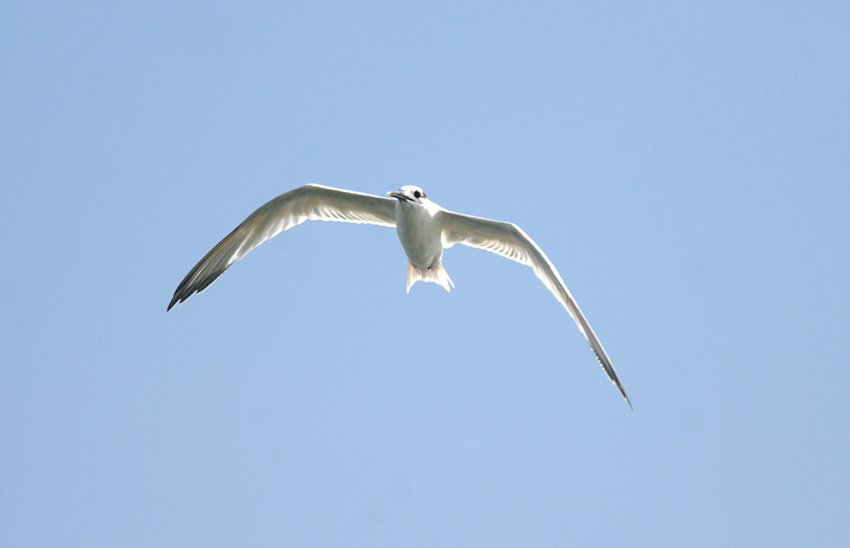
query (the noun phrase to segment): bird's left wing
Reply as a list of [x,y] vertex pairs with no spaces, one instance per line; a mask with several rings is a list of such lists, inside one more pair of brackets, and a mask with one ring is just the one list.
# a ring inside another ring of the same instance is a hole
[[455,213],[442,209],[439,213],[442,230],[442,244],[447,248],[457,243],[493,252],[533,268],[535,274],[563,305],[579,327],[609,378],[618,388],[631,408],[631,403],[605,350],[554,266],[538,245],[515,224]]
[[268,202],[255,211],[199,261],[178,286],[168,307],[169,311],[177,302],[183,302],[194,293],[203,291],[234,262],[242,258],[258,245],[282,232],[307,220],[317,220],[375,224],[395,228],[395,199],[316,185],[308,184],[287,192]]

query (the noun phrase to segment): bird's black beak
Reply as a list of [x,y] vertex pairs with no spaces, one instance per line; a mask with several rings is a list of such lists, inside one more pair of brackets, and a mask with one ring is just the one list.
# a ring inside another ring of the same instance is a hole
[[387,196],[390,196],[397,199],[402,202],[408,202],[413,201],[412,199],[401,191],[392,191],[387,193]]

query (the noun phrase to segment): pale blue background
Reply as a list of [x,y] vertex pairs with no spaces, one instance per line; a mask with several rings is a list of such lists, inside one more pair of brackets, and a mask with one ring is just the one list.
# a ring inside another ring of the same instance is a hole
[[[0,455],[0,546],[29,546],[847,546],[850,541],[850,404],[847,400],[850,317],[850,8],[846,2],[608,3],[267,3],[6,3],[0,9]],[[527,268],[481,251],[456,246],[444,258],[457,290],[421,284],[405,295],[406,258],[392,229],[309,222],[260,247],[202,294],[165,313],[176,284],[205,252],[264,201],[306,182],[381,194],[405,184],[423,185],[432,199],[448,209],[517,222],[541,245],[558,268],[608,350],[635,405],[634,415],[605,376],[570,318]]]

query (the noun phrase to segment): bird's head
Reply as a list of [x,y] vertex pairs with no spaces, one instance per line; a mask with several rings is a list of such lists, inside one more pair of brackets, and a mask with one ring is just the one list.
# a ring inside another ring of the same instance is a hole
[[388,192],[387,195],[397,199],[402,203],[407,203],[424,205],[427,200],[425,193],[420,187],[411,185],[405,185],[396,191]]

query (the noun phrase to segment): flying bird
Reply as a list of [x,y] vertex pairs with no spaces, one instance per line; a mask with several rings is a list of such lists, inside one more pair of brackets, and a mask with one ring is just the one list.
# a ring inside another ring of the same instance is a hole
[[454,285],[441,262],[444,249],[458,243],[490,251],[531,267],[536,275],[572,316],[611,381],[619,390],[631,408],[631,403],[605,350],[554,266],[536,243],[514,224],[451,212],[432,202],[420,187],[408,185],[389,193],[384,197],[312,184],[308,184],[285,193],[261,206],[202,258],[177,287],[167,310],[189,298],[193,293],[203,291],[234,262],[242,258],[263,242],[307,220],[316,220],[371,224],[396,228],[401,243],[409,259],[407,275],[407,292],[418,281],[437,283],[449,291]]

